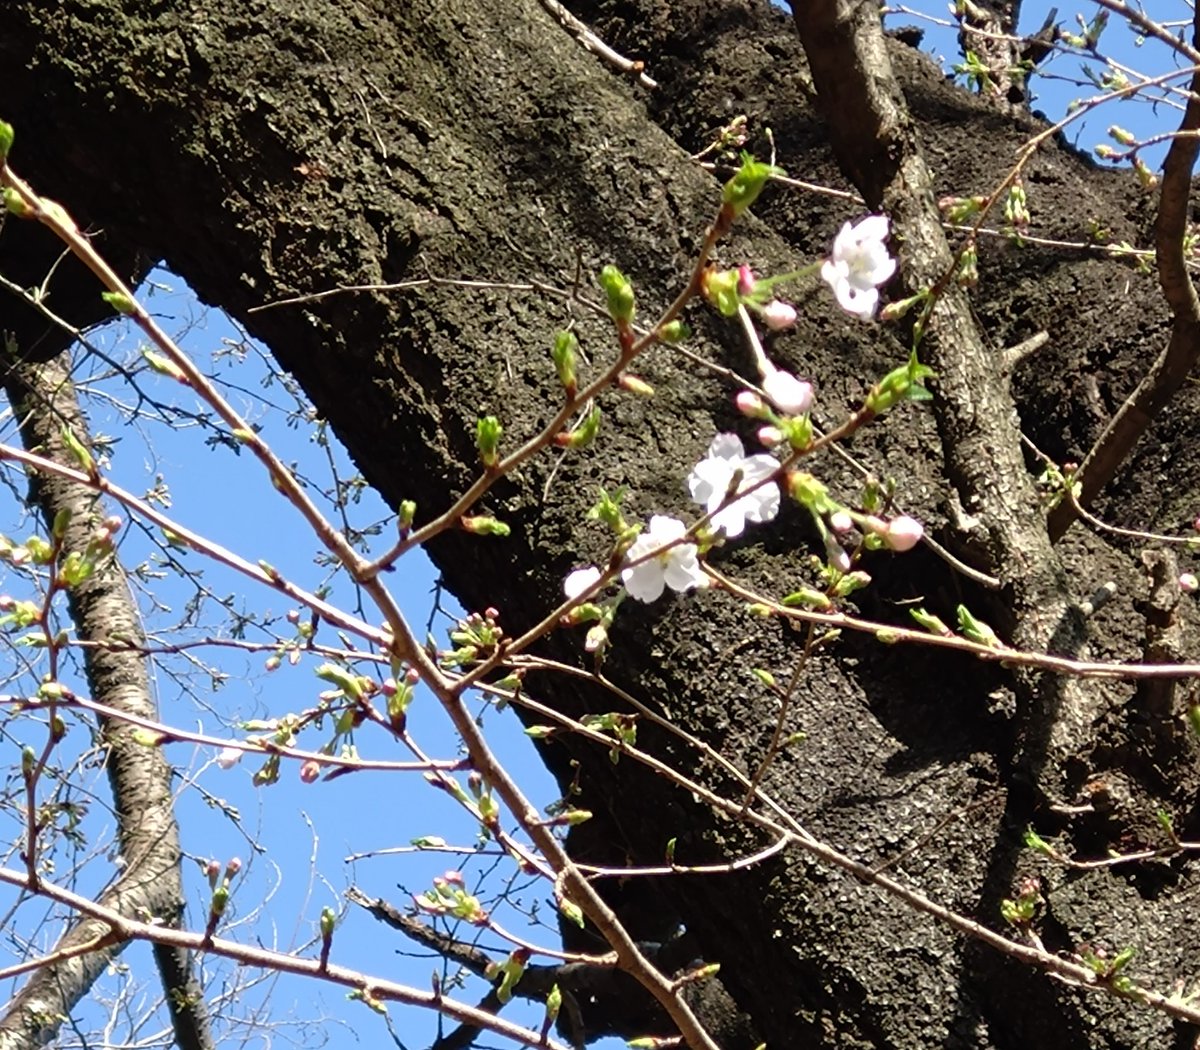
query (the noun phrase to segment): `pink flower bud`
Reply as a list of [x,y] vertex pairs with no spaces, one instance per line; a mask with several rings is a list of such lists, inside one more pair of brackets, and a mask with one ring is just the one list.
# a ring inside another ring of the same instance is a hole
[[406,671],[405,678],[409,685],[416,685],[420,680],[420,673],[414,668],[410,668]]
[[281,663],[281,661],[278,655],[271,655],[264,663],[265,671],[272,672],[278,669]]
[[755,277],[752,270],[748,264],[744,264],[738,267],[738,291],[741,296],[746,297],[752,295],[754,291],[756,283]]
[[897,552],[904,552],[910,550],[919,543],[923,535],[923,526],[916,520],[906,515],[902,515],[889,522],[883,538],[890,549]]
[[307,760],[302,765],[300,771],[300,778],[302,782],[308,784],[313,782],[319,777],[321,769],[320,763],[315,760]]
[[227,863],[225,871],[226,877],[231,877],[239,873],[242,867],[242,862],[240,858],[234,857]]
[[1200,587],[1200,582],[1195,574],[1184,572],[1179,577],[1179,587],[1184,593],[1191,594],[1196,592]]
[[232,747],[225,747],[219,753],[216,759],[217,765],[222,769],[226,770],[230,769],[239,763],[243,754],[240,749]]
[[813,389],[810,383],[800,380],[790,373],[779,370],[774,370],[764,376],[762,383],[764,391],[772,403],[783,413],[790,416],[803,415],[811,409],[813,401]]
[[294,625],[299,623],[301,616],[299,609],[291,609],[287,614],[287,622]]
[[741,390],[735,398],[735,405],[740,413],[750,418],[764,418],[768,407],[759,395],[749,390]]
[[829,523],[830,527],[835,533],[842,534],[849,532],[853,527],[854,523],[850,514],[844,510],[839,510],[830,515]]
[[831,537],[826,540],[827,559],[830,566],[843,574],[849,573],[852,567],[850,555]]
[[104,530],[110,533],[116,533],[123,527],[123,520],[120,516],[114,515],[110,515],[102,521],[101,526]]
[[794,307],[780,300],[773,300],[761,308],[760,315],[765,325],[773,331],[779,331],[790,327],[796,323],[797,313]]
[[773,448],[780,444],[784,441],[784,436],[782,432],[779,428],[771,425],[760,427],[757,433],[757,439],[764,447]]

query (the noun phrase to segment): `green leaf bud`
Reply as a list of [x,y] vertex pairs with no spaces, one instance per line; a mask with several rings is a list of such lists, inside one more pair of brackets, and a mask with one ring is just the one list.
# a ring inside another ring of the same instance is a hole
[[176,363],[167,358],[155,353],[149,349],[145,349],[141,352],[148,365],[156,372],[174,379],[186,385],[189,383],[188,377]]
[[555,444],[559,447],[573,449],[580,449],[586,447],[592,443],[598,434],[602,418],[600,407],[594,405],[591,412],[575,430],[567,432],[562,432],[555,437]]
[[659,328],[658,337],[660,341],[666,344],[675,344],[690,339],[692,335],[690,327],[684,322],[680,320],[674,320]]
[[101,293],[101,298],[107,303],[118,313],[124,316],[135,314],[136,307],[132,298],[125,293],[106,291]]
[[552,351],[552,357],[559,380],[563,386],[569,398],[574,398],[577,391],[576,356],[578,341],[573,332],[564,330],[557,333]]
[[769,180],[774,176],[784,174],[782,169],[756,161],[747,153],[742,153],[742,167],[724,186],[722,198],[724,205],[731,209],[734,219],[753,204]]
[[4,203],[8,212],[19,218],[32,218],[33,210],[17,191],[11,187],[5,186],[3,190]]
[[320,917],[320,931],[323,938],[327,940],[331,938],[336,924],[336,914],[331,907],[325,906],[322,910]]
[[875,415],[882,414],[903,400],[929,400],[932,396],[923,385],[924,380],[935,376],[935,372],[927,366],[921,365],[914,350],[907,363],[889,373],[868,393],[864,408]]
[[599,280],[602,288],[606,292],[609,313],[616,322],[631,323],[635,312],[635,297],[630,281],[616,266],[609,264],[602,269]]
[[64,443],[81,469],[89,475],[95,473],[95,464],[91,453],[86,447],[76,436],[71,428],[65,425],[61,429],[61,436]]
[[546,999],[546,1017],[548,1025],[552,1025],[558,1019],[562,1004],[562,994],[557,982],[552,987]]
[[465,516],[459,521],[463,530],[476,535],[506,537],[512,533],[510,526],[490,516],[483,515],[479,516]]
[[503,429],[497,417],[493,416],[486,416],[478,419],[476,439],[479,452],[484,466],[490,468],[496,466],[499,461],[499,442]]
[[960,627],[964,636],[969,640],[979,644],[994,648],[1002,647],[1002,642],[990,626],[976,618],[965,605],[960,604],[956,610]]
[[705,272],[702,278],[701,287],[704,298],[724,317],[733,317],[737,315],[741,300],[739,289],[739,274],[737,270],[728,270],[722,271],[711,269]]

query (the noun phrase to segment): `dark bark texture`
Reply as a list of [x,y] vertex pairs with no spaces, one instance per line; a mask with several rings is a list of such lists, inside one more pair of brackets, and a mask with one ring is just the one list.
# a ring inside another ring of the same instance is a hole
[[[689,160],[737,112],[773,129],[789,174],[844,186],[795,28],[782,13],[750,0],[608,0],[575,7],[612,45],[647,64],[662,88],[649,97],[581,49],[533,0],[157,2],[12,3],[0,41],[3,117],[18,126],[15,169],[125,243],[168,265],[249,327],[297,377],[382,495],[435,513],[475,475],[474,419],[496,413],[514,443],[547,421],[559,396],[547,349],[569,315],[560,302],[496,294],[350,295],[252,313],[263,302],[343,285],[433,276],[569,281],[613,261],[636,281],[648,317],[677,291],[719,198],[719,180]],[[896,875],[946,904],[1000,928],[999,904],[1028,873],[1046,880],[1041,933],[1051,951],[1137,946],[1136,975],[1163,991],[1200,969],[1200,940],[1190,916],[1198,876],[1187,857],[1125,869],[1067,872],[1040,862],[1020,845],[1026,824],[1091,857],[1156,839],[1155,809],[1169,809],[1181,835],[1197,838],[1195,745],[1147,720],[1181,726],[1182,696],[1085,682],[1083,704],[1052,740],[1023,732],[1009,672],[957,657],[883,647],[866,637],[843,637],[808,668],[793,717],[808,740],[775,760],[764,786],[816,835]],[[1067,987],[950,933],[873,890],[792,852],[735,875],[625,881],[612,897],[636,937],[661,942],[682,922],[752,1025],[754,1035],[728,1035],[724,1046],[945,1048],[1188,1046],[1193,1035],[1133,1004]],[[605,552],[606,537],[583,520],[597,486],[629,485],[629,516],[685,509],[680,466],[697,460],[716,431],[740,428],[726,384],[662,349],[638,366],[659,393],[651,402],[607,397],[604,442],[585,454],[536,460],[493,490],[485,507],[514,526],[508,541],[444,537],[430,552],[467,608],[495,605],[516,632],[556,603],[565,571]],[[1052,342],[1011,378],[1020,427],[1052,457],[1078,459],[1170,334],[1153,278],[1088,252],[984,245],[973,311],[994,352],[1047,328]],[[708,593],[621,611],[607,670],[616,681],[749,771],[763,758],[776,706],[747,673],[752,666],[790,673],[802,636]],[[604,750],[565,738],[544,749],[547,763],[565,782],[581,762],[579,804],[599,814],[571,837],[581,859],[659,863],[671,837],[681,864],[727,860],[766,845],[761,837],[626,761],[612,767]],[[915,51],[890,46],[935,194],[984,192],[1001,179],[1037,122],[951,88]],[[987,401],[931,411],[909,405],[853,440],[853,451],[871,470],[900,478],[903,503],[961,556],[984,567],[997,548],[959,531],[952,505],[964,469],[943,455],[947,417],[1005,410]],[[1120,594],[1085,626],[1092,658],[1141,658],[1149,577],[1134,548],[1116,547],[1076,526],[1052,554],[1038,546],[1018,569],[1081,601],[1111,578]],[[1193,385],[1157,420],[1098,509],[1116,523],[1179,529],[1194,516],[1198,390]],[[800,328],[772,342],[777,359],[818,380],[822,421],[833,422],[907,351],[886,329],[840,319],[814,283]],[[1051,143],[1033,158],[1026,180],[1040,235],[1078,241],[1094,217],[1118,239],[1145,244],[1149,211],[1131,182]],[[990,596],[924,551],[869,560],[877,581],[860,602],[864,613],[901,624],[916,600],[950,620],[959,601],[1018,636],[1028,616],[1009,588]],[[845,203],[772,189],[718,252],[727,264],[750,259],[765,271],[799,268],[823,251],[848,212]],[[717,554],[717,565],[778,596],[804,580],[814,539],[798,511],[785,509],[778,522]],[[753,370],[737,332],[692,308],[698,348],[723,365]],[[639,743],[720,790],[735,789],[678,739],[644,727]],[[528,690],[571,713],[613,710],[611,697],[541,676]],[[1189,609],[1155,607],[1152,637],[1195,651]],[[606,325],[581,315],[579,336],[595,358],[613,352]],[[814,468],[848,498],[860,479],[829,455]],[[579,660],[579,638],[561,634],[546,651]],[[1053,744],[1054,778],[1028,775]],[[995,535],[1029,523],[983,521]],[[1012,449],[977,451],[1012,464]]]

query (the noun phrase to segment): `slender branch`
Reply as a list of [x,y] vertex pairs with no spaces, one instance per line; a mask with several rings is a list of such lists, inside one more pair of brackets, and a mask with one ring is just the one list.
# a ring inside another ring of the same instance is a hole
[[319,959],[305,959],[285,952],[242,944],[223,938],[132,919],[112,909],[44,880],[33,887],[24,871],[0,867],[0,882],[61,903],[111,930],[113,935],[125,941],[137,940],[216,955],[250,967],[311,977],[369,994],[375,999],[428,1008],[458,1021],[474,1025],[525,1045],[543,1047],[547,1050],[568,1050],[565,1046],[532,1030],[448,997],[439,991],[424,991],[396,982],[366,974],[335,963],[322,964]]

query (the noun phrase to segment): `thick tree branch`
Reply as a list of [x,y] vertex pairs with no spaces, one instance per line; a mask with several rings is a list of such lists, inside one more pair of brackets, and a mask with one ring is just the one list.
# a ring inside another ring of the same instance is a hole
[[[947,278],[956,265],[942,229],[931,178],[920,148],[919,135],[894,74],[876,7],[854,0],[825,4],[795,4],[793,9],[838,162],[872,208],[882,208],[891,216],[903,277],[910,293],[935,288],[938,298],[920,352],[937,373],[935,407],[946,473],[957,493],[959,530],[985,563],[984,570],[1002,579],[1004,600],[994,611],[1009,618],[1004,626],[1017,647],[1074,655],[1082,646],[1082,620],[1072,605],[1065,575],[1051,544],[1013,422],[1015,408],[1003,369],[1004,357],[990,346],[977,324],[965,290]],[[1063,767],[1085,747],[1090,719],[1087,695],[1075,685],[1037,676],[1021,676],[1023,759],[1043,792],[1052,797],[1064,790]]]
[[[1193,75],[1185,113],[1165,159],[1155,229],[1156,255],[1160,285],[1173,316],[1170,340],[1131,395],[1126,399],[1082,462],[1076,476],[1081,486],[1077,501],[1085,509],[1109,483],[1141,437],[1184,383],[1200,358],[1200,302],[1186,264],[1184,240],[1188,225],[1192,175],[1200,148],[1200,68]],[[1075,503],[1064,499],[1050,515],[1049,526],[1052,541],[1060,539],[1076,518]],[[1200,42],[1200,7],[1193,20],[1193,43]]]
[[[133,739],[133,726],[120,719],[99,718],[118,825],[118,844],[126,865],[99,903],[129,916],[152,915],[170,926],[178,925],[183,909],[179,835],[173,812],[170,768],[160,750],[139,745]],[[47,965],[27,981],[0,1020],[0,1046],[6,1050],[43,1045],[124,945],[111,939],[96,951]],[[91,440],[68,370],[68,357],[61,355],[42,364],[16,363],[6,374],[6,391],[18,415],[23,443],[62,463],[75,463],[61,433],[65,427],[88,448]],[[142,638],[140,620],[118,560],[114,556],[70,592],[70,609],[79,639],[98,643],[117,636],[136,645]],[[212,1050],[213,1044],[203,992],[195,978],[188,949],[158,943],[153,947],[178,1045],[185,1050]],[[136,651],[98,645],[83,651],[91,695],[115,709],[143,719],[157,717],[142,656]],[[101,518],[96,493],[85,484],[60,476],[34,475],[31,490],[48,525],[64,512],[72,514],[64,542],[64,555],[85,549]],[[93,918],[82,917],[67,929],[55,949],[60,952],[105,936],[109,927]]]

